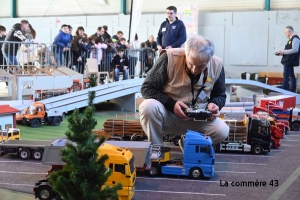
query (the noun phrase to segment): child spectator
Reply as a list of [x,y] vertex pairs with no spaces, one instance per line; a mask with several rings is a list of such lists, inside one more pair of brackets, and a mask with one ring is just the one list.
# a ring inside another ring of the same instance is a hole
[[[81,68],[82,64],[82,56],[84,51],[83,51],[81,43],[82,42],[82,38],[79,34],[79,36],[75,36],[71,43],[72,44],[71,48],[72,56],[72,66],[74,71],[78,72],[79,68]],[[80,70],[81,72],[81,69]]]
[[69,32],[69,28],[68,25],[64,24],[63,24],[59,33],[55,38],[53,44],[54,44],[53,48],[53,52],[55,57],[55,60],[57,64],[57,67],[59,67],[66,64],[64,61],[64,52],[67,52],[70,48],[71,36]]
[[142,78],[143,73],[145,78],[145,72],[146,74],[149,70],[148,68],[146,71],[146,69],[148,62],[148,52],[152,51],[151,50],[151,48],[147,46],[145,42],[142,42],[141,45],[139,58],[140,62],[140,70],[139,77]]
[[81,26],[79,26],[76,31],[75,33],[76,35],[74,36],[79,36],[79,34],[82,38],[84,34],[85,29],[84,31],[84,28]]
[[114,72],[114,79],[115,81],[119,81],[119,72],[123,72],[123,80],[127,80],[128,78],[128,74],[129,74],[128,70],[129,62],[128,58],[125,56],[124,55],[124,49],[120,48],[117,48],[117,53],[114,57],[111,63],[111,67],[113,68]]
[[113,58],[116,53],[117,53],[116,44],[114,43],[113,42],[111,38],[107,38],[109,39],[106,39],[106,43],[108,46],[106,50],[105,52],[104,50],[103,60],[104,66],[107,71],[110,71],[110,65]]
[[[126,51],[127,48],[126,43],[126,39],[125,38],[121,38],[120,41],[121,45],[118,46],[122,48],[125,50]],[[125,53],[125,54],[126,54],[127,53]]]

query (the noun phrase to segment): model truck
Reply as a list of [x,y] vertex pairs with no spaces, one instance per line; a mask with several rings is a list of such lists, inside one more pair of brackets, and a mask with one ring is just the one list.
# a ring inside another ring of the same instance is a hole
[[29,105],[28,109],[27,113],[23,114],[23,118],[22,120],[23,124],[34,127],[35,128],[40,126],[40,124],[47,124],[57,126],[59,126],[63,120],[63,114],[60,112],[56,111],[52,112],[48,111],[47,110],[44,104],[40,102],[34,102],[30,107]]
[[248,117],[244,116],[243,118],[235,119],[226,119],[226,117],[224,121],[229,127],[229,135],[225,141],[217,145],[216,148],[217,151],[232,151],[251,152],[254,154],[261,154],[266,151],[270,151],[271,134],[270,130],[271,128],[269,120],[266,116],[262,116],[254,114]]
[[31,158],[35,160],[41,160],[42,158],[45,146],[50,144],[54,141],[48,141],[20,140],[7,140],[9,141],[1,142],[0,145],[0,154],[1,156],[9,153],[12,154],[17,154],[17,157],[24,160]]
[[152,165],[150,169],[145,172],[150,176],[158,176],[161,174],[169,175],[184,176],[188,177],[192,179],[200,179],[204,177],[214,177],[214,167],[215,155],[214,148],[212,144],[212,139],[208,136],[195,131],[187,130],[184,141],[183,150],[183,160],[171,160],[171,156],[170,149],[165,147],[161,149],[162,154],[161,159],[156,160],[152,160]]
[[21,138],[20,129],[16,128],[8,128],[10,129],[0,130],[0,142],[4,142],[10,140],[20,140]]
[[[105,154],[107,154],[109,158],[105,163],[106,167],[111,169],[113,173],[109,178],[106,183],[107,185],[112,186],[120,182],[122,183],[123,189],[118,192],[119,196],[119,200],[125,199],[129,200],[133,198],[134,194],[134,188],[136,177],[135,167],[148,169],[151,165],[151,159],[158,159],[159,154],[158,151],[154,154],[152,146],[150,142],[130,142],[122,143],[127,147],[123,149],[118,146],[114,145],[116,141],[110,141],[102,144],[99,148],[97,153],[99,157]],[[49,145],[45,147],[45,152],[42,160],[42,164],[51,165],[52,169],[47,173],[50,173],[55,170],[62,168],[64,164],[61,158],[60,154],[61,150],[65,147],[67,141],[66,139],[62,139],[56,141]],[[35,194],[36,198],[43,199],[53,199],[56,195],[52,189],[48,179],[38,181],[33,189]],[[132,153],[129,149],[133,149]],[[44,194],[47,194],[45,198]]]

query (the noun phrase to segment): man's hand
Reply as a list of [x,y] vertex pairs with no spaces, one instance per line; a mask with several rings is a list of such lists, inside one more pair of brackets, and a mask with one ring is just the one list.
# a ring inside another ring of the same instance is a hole
[[162,48],[159,44],[158,47],[157,47],[159,52],[163,51],[162,50]]
[[167,46],[166,49],[172,49],[172,46]]
[[212,103],[209,103],[207,107],[207,110],[211,112],[212,114],[212,116],[207,119],[209,120],[213,120],[220,116],[220,113],[219,108],[216,104]]
[[281,50],[277,52],[281,55],[284,55],[284,50]]
[[183,111],[183,109],[185,109],[189,107],[181,101],[177,101],[174,107],[174,114],[178,117],[185,120],[191,119],[185,115]]
[[128,69],[128,66],[124,66],[125,69]]

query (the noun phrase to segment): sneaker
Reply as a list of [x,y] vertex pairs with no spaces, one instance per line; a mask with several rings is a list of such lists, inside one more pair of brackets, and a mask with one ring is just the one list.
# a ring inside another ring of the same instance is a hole
[[184,153],[184,143],[185,137],[186,136],[182,135],[180,140],[178,141],[180,149],[181,149],[182,153]]

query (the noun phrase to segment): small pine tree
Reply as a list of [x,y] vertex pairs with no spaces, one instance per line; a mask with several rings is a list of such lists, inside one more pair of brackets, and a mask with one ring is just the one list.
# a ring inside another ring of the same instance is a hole
[[89,78],[89,88],[97,86],[97,78],[99,77],[96,76],[92,77],[91,75]]
[[95,97],[95,92],[90,92],[88,105],[82,116],[77,108],[68,119],[69,123],[69,129],[66,133],[68,140],[76,144],[67,143],[66,148],[62,152],[62,160],[66,163],[61,170],[50,173],[50,183],[53,188],[63,199],[74,200],[80,199],[85,200],[101,200],[110,198],[114,199],[118,198],[117,190],[123,189],[120,183],[113,187],[105,186],[106,181],[111,174],[111,170],[106,168],[104,164],[108,157],[107,155],[103,155],[98,159],[97,151],[106,138],[102,137],[98,142],[95,143],[96,135],[91,134],[97,123],[93,117],[94,109],[93,100]]

